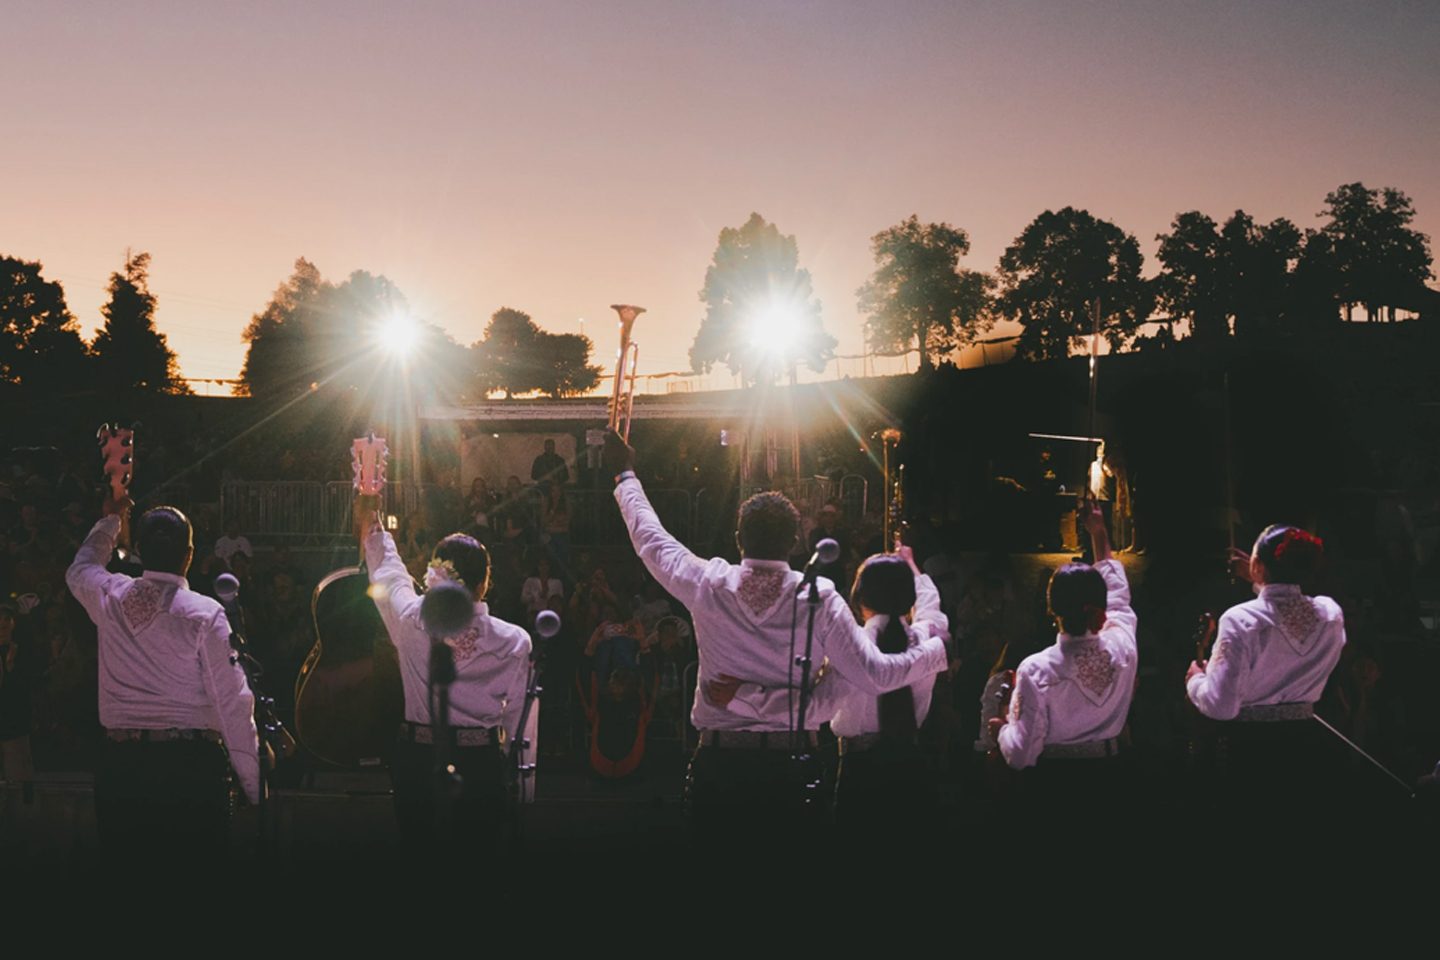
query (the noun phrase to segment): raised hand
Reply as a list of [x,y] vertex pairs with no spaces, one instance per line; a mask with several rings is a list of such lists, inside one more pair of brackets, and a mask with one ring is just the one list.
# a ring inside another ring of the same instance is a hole
[[708,681],[704,686],[704,694],[707,702],[716,707],[723,708],[734,698],[742,681],[737,678],[722,674],[714,679]]
[[614,476],[626,470],[633,470],[635,462],[635,449],[629,445],[614,431],[607,430],[601,455],[602,467],[608,475]]

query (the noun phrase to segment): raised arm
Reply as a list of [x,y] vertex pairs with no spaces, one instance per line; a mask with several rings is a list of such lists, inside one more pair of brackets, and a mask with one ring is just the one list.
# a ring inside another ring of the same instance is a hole
[[129,579],[123,575],[110,573],[106,569],[121,529],[121,519],[118,512],[111,512],[111,505],[107,503],[106,515],[96,523],[80,546],[74,559],[66,573],[66,584],[93,620],[100,616],[101,601],[108,588],[120,586]]
[[415,589],[414,581],[399,555],[393,537],[377,523],[368,532],[363,543],[369,579],[375,590],[371,593],[393,643],[406,633],[397,629],[401,620],[417,615],[421,600]]
[[[882,654],[862,628],[856,623],[848,607],[838,594],[830,593],[823,612],[826,643],[826,654],[840,678],[861,692],[877,695],[909,685],[946,670],[947,658],[943,641],[931,636],[897,654]],[[817,630],[823,627],[817,622]]]
[[942,611],[940,594],[932,579],[921,571],[915,562],[912,549],[907,546],[900,546],[898,553],[907,562],[915,579],[916,601],[912,616],[912,625],[918,628],[923,635],[949,641],[948,617]]
[[665,530],[633,472],[634,451],[612,432],[607,432],[603,457],[604,469],[622,478],[616,485],[615,496],[629,533],[633,547],[647,569],[660,585],[686,607],[692,607],[698,597],[708,564],[696,556]]
[[260,789],[257,729],[254,720],[254,698],[248,686],[243,670],[231,657],[230,627],[223,611],[217,610],[202,632],[198,653],[203,684],[217,714],[220,733],[241,786],[251,804],[259,803]]

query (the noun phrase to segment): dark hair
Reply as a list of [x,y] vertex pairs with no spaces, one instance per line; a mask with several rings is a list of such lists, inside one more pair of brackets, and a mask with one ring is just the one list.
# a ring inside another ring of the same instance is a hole
[[789,499],[779,492],[772,491],[754,494],[742,504],[739,510],[738,535],[740,548],[744,556],[754,559],[775,560],[787,559],[795,545],[800,523],[798,511]]
[[1315,573],[1323,557],[1323,540],[1299,528],[1280,525],[1270,525],[1260,534],[1255,543],[1254,554],[1265,565],[1267,582],[1291,584],[1299,584]]
[[1095,612],[1106,609],[1107,591],[1103,577],[1091,566],[1081,563],[1068,563],[1057,570],[1051,578],[1048,590],[1048,604],[1051,615],[1059,620],[1062,630],[1068,635],[1080,635],[1090,631]]
[[441,539],[433,551],[433,559],[448,562],[454,569],[461,581],[477,598],[483,599],[489,589],[491,568],[489,555],[484,545],[470,535],[454,533]]
[[143,567],[147,570],[183,575],[193,546],[191,524],[183,512],[173,506],[161,506],[152,509],[143,514],[136,529],[136,546]]
[[[902,618],[912,609],[916,601],[914,578],[907,563],[897,555],[877,554],[864,561],[857,572],[851,593],[852,604],[888,616],[888,621],[877,639],[877,646],[883,654],[903,653],[909,645],[909,636]],[[916,734],[916,726],[913,694],[907,686],[878,697],[880,732],[884,737],[908,737]]]

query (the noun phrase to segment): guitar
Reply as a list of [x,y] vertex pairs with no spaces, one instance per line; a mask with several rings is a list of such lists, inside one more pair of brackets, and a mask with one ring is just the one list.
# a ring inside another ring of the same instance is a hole
[[[102,461],[102,470],[109,485],[109,493],[111,501],[118,502],[128,497],[134,471],[134,427],[122,427],[105,423],[96,432]],[[121,515],[121,530],[117,542],[122,546],[129,547],[129,516],[127,511]]]
[[[323,761],[346,767],[378,765],[387,754],[403,716],[404,700],[397,655],[372,597],[362,549],[359,565],[337,569],[318,582],[311,601],[316,640],[296,680],[295,728],[297,736],[308,751]],[[371,435],[356,439],[351,447],[355,490],[359,496],[379,497],[385,487],[386,440]]]

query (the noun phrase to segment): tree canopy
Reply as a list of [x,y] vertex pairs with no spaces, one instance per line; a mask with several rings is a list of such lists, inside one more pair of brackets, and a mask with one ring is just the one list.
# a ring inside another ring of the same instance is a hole
[[61,284],[43,279],[41,263],[0,256],[0,382],[22,384],[27,387],[65,392],[90,386],[90,358],[74,317],[68,308]]
[[1334,293],[1349,320],[1354,305],[1363,304],[1370,319],[1377,320],[1387,307],[1392,321],[1397,307],[1413,308],[1422,298],[1426,282],[1433,277],[1429,236],[1410,228],[1416,213],[1412,201],[1404,192],[1394,188],[1371,189],[1357,182],[1343,185],[1326,196],[1321,216],[1330,218],[1320,231],[1323,237],[1312,257],[1312,264],[1322,264],[1333,279]]
[[970,251],[968,233],[945,222],[921,224],[914,214],[902,222],[871,237],[876,269],[870,280],[857,291],[858,308],[865,317],[866,342],[877,352],[900,352],[918,346],[922,370],[932,368],[940,357],[960,346],[971,343],[993,323],[987,311],[993,281],[986,273],[960,268],[959,259]]
[[996,302],[999,313],[1023,325],[1016,347],[1019,356],[1042,359],[1067,356],[1072,346],[1091,333],[1093,304],[1101,304],[1101,333],[1115,350],[1125,345],[1151,313],[1154,297],[1149,283],[1139,275],[1143,259],[1136,239],[1109,221],[1097,219],[1087,211],[1066,207],[1059,211],[1045,211],[1033,220],[1002,255],[998,272],[1001,290]]
[[149,253],[132,254],[128,252],[123,269],[112,274],[108,285],[109,299],[100,309],[105,322],[97,334],[92,346],[101,385],[106,389],[181,394],[192,392],[180,377],[177,359],[165,336],[156,329],[154,318],[157,298],[148,289]]
[[477,380],[482,394],[494,390],[504,390],[507,396],[535,391],[557,398],[587,392],[599,383],[600,367],[588,364],[593,347],[589,338],[576,334],[551,334],[539,328],[526,312],[503,306],[493,314],[481,340],[472,346]]
[[754,212],[742,227],[723,229],[699,296],[707,309],[689,353],[693,371],[709,372],[716,363],[723,363],[747,384],[769,383],[801,363],[822,372],[838,341],[822,329],[820,301],[814,299],[810,272],[799,267],[798,245],[794,236],[787,236]]

